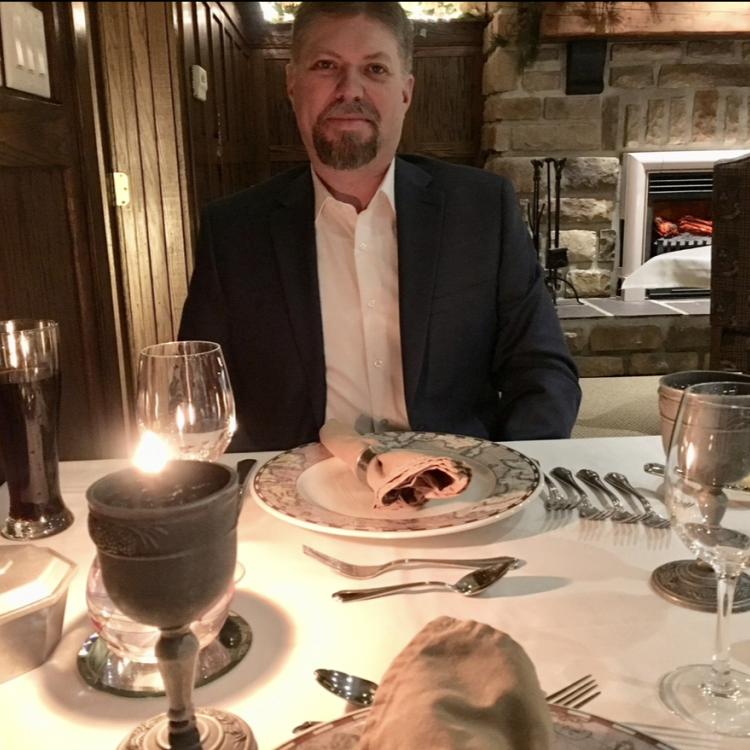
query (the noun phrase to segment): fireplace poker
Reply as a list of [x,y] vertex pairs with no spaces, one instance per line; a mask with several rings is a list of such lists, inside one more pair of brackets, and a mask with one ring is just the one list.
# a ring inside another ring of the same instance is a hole
[[560,194],[561,188],[561,179],[564,166],[566,162],[566,158],[562,158],[554,161],[555,173],[555,247],[560,248],[560,216],[561,198]]
[[551,185],[552,182],[551,177],[552,174],[551,167],[555,160],[551,157],[545,157],[544,162],[546,163],[547,171],[546,177],[547,181],[547,243],[546,248],[547,250],[552,247],[552,213],[551,209],[552,205],[551,200],[552,200]]
[[533,187],[532,210],[533,214],[532,219],[532,234],[535,248],[538,253],[540,249],[539,236],[540,223],[542,212],[540,209],[540,193],[541,171],[543,167],[543,161],[538,159],[532,159],[531,163],[533,167]]

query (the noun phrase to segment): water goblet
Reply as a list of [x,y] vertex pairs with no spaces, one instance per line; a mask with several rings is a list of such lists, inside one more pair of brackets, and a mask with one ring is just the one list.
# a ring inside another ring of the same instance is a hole
[[694,385],[686,389],[677,416],[668,453],[665,475],[665,495],[674,530],[692,553],[713,567],[717,578],[717,624],[713,663],[683,666],[664,676],[660,683],[660,697],[670,710],[686,719],[718,733],[739,736],[750,735],[750,676],[731,669],[728,628],[736,585],[741,573],[750,563],[750,515],[746,509],[734,507],[727,496],[724,486],[736,483],[750,475],[750,384],[737,382],[715,382]]
[[189,625],[215,604],[231,584],[235,568],[237,542],[236,527],[241,504],[235,472],[222,464],[194,461],[172,461],[159,475],[147,475],[132,467],[106,476],[88,488],[89,532],[95,544],[104,583],[113,603],[132,620],[159,628],[162,634],[155,650],[169,703],[168,712],[140,724],[121,744],[118,750],[201,750],[204,746],[216,750],[249,750],[257,748],[250,729],[238,716],[213,709],[194,709],[192,699],[198,642]]

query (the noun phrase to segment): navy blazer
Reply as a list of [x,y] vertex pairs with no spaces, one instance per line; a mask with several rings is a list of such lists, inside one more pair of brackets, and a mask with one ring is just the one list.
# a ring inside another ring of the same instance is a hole
[[[555,311],[510,182],[488,172],[422,157],[397,157],[395,171],[401,342],[406,405],[411,429],[471,435],[494,440],[509,440],[567,437],[576,418],[580,397],[576,368],[568,352]],[[208,206],[203,213],[195,267],[181,321],[179,338],[210,340],[222,344],[236,399],[239,428],[232,450],[286,449],[316,439],[324,421],[326,393],[324,353],[316,259],[313,186],[309,166],[303,166]]]

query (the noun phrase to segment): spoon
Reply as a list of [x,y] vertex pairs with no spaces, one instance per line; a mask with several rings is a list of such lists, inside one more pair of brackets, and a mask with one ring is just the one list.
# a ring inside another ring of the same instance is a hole
[[336,670],[322,669],[316,669],[314,675],[320,685],[333,694],[344,699],[349,703],[359,706],[366,707],[372,704],[378,685],[372,681]]
[[373,588],[341,590],[332,594],[332,597],[344,602],[373,598],[414,588],[442,588],[469,596],[473,596],[482,592],[502,577],[510,570],[516,568],[523,562],[515,558],[511,558],[496,565],[476,569],[465,575],[454,584],[441,581],[433,581],[413,582]]

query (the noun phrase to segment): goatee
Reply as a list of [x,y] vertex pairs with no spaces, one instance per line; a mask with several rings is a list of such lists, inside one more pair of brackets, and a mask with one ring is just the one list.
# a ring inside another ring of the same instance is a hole
[[[340,170],[352,170],[357,169],[369,163],[377,156],[379,143],[378,113],[366,103],[356,101],[347,104],[336,103],[318,117],[312,131],[313,143],[318,157],[324,165]],[[353,132],[342,132],[337,138],[329,138],[324,132],[324,124],[327,119],[348,115],[365,115],[372,126],[372,133],[368,138]]]

